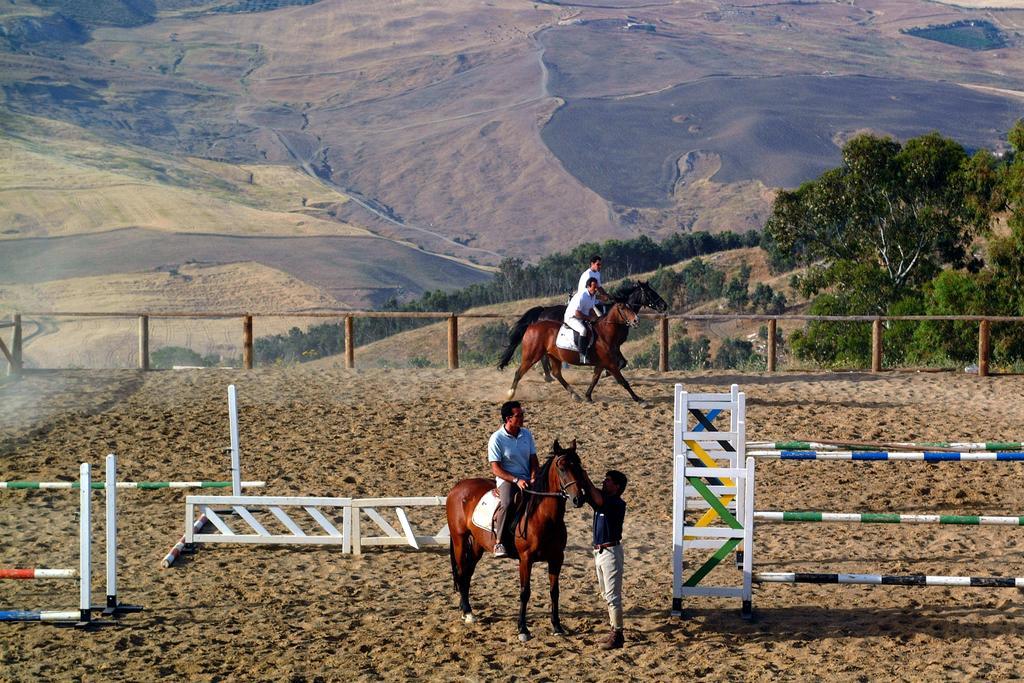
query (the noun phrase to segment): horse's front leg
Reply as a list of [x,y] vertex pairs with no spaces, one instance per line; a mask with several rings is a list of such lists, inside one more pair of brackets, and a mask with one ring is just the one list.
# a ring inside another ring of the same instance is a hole
[[554,635],[565,635],[565,632],[560,623],[559,614],[559,579],[563,558],[561,556],[556,559],[549,560],[549,578],[551,609],[551,623]]
[[520,582],[520,608],[518,626],[519,640],[524,643],[531,639],[531,635],[527,626],[527,617],[526,619],[527,607],[530,596],[530,577],[532,565],[532,561],[529,557],[527,552],[523,552],[520,556],[519,572]]
[[620,385],[624,387],[633,399],[633,400],[642,404],[644,400],[636,394],[622,374],[620,369],[616,367],[617,368],[609,368],[609,372],[613,375]]

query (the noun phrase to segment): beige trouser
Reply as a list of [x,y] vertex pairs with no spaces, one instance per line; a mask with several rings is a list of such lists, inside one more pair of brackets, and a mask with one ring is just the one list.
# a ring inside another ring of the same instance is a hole
[[518,486],[504,480],[497,487],[499,494],[499,505],[496,511],[493,519],[495,535],[496,535],[495,543],[503,543],[503,538],[508,511],[512,506]]
[[599,587],[608,605],[608,611],[611,626],[616,629],[623,629],[623,617],[621,593],[623,570],[623,548],[621,544],[614,547],[593,551],[597,578]]

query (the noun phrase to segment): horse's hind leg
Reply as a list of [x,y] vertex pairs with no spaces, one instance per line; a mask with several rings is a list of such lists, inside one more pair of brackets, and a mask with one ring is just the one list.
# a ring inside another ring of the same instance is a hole
[[508,401],[515,397],[514,396],[519,382],[526,374],[530,368],[540,360],[541,356],[534,351],[528,352],[524,345],[523,353],[520,365],[515,372],[512,384],[507,394]]
[[541,359],[541,366],[543,373],[545,382],[549,383],[554,380],[551,371],[551,363],[548,356],[544,355]]
[[576,400],[580,400],[579,396],[571,386],[566,381],[562,376],[561,359],[554,355],[548,354],[546,357],[550,363],[552,374],[566,391]]
[[587,390],[585,395],[588,402],[593,402],[592,394],[599,380],[604,369],[601,365],[596,365],[594,369],[592,380]]
[[469,596],[471,579],[481,555],[474,550],[474,545],[471,534],[452,535],[450,549],[453,559],[453,569],[455,581],[460,595],[460,609],[465,623],[473,623],[477,620],[473,614]]

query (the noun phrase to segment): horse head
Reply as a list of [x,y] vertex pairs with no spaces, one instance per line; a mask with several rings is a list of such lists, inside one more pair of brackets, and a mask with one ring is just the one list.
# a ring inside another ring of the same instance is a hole
[[556,438],[552,447],[553,466],[552,470],[556,475],[558,488],[567,499],[571,500],[574,507],[579,508],[586,502],[586,490],[582,484],[584,477],[582,463],[577,453],[577,443],[574,438],[569,447],[563,449]]
[[668,305],[646,281],[634,281],[630,285],[621,287],[612,297],[615,302],[625,304],[634,312],[639,312],[641,308],[645,306],[661,313],[667,311]]
[[668,305],[660,295],[651,287],[647,281],[638,281],[637,286],[642,294],[642,305],[646,306],[660,313],[664,313],[668,309]]
[[630,327],[636,327],[639,323],[639,314],[626,304],[622,303],[615,303],[604,318],[611,324],[621,324]]

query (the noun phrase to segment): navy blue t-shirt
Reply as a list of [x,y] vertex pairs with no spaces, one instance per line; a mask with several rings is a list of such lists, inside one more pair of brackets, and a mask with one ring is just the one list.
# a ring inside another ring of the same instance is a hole
[[594,508],[593,539],[594,546],[598,545],[621,542],[624,518],[626,510],[626,503],[619,497],[605,496],[603,506]]

